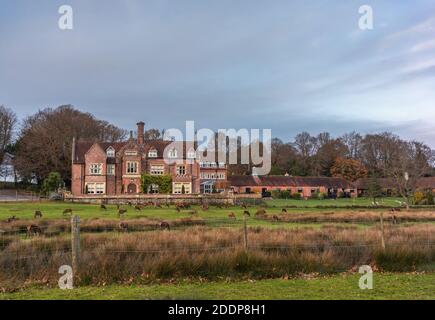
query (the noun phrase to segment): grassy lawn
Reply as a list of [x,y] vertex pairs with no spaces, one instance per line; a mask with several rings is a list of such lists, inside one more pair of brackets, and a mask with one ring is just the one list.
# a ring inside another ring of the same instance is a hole
[[227,300],[240,299],[324,299],[328,300],[345,299],[435,299],[435,274],[380,274],[374,273],[373,290],[361,290],[358,286],[359,274],[347,274],[309,279],[305,278],[299,278],[286,280],[280,279],[255,281],[221,282],[180,282],[176,284],[145,285],[94,287],[83,287],[65,291],[59,289],[33,288],[13,293],[0,293],[0,299],[127,299],[223,299]]

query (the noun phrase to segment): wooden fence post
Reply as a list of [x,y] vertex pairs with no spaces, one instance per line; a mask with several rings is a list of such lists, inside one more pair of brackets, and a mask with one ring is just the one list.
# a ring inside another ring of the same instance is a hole
[[78,270],[80,262],[80,217],[78,216],[73,216],[71,219],[71,236],[72,258],[72,263],[73,273],[74,275],[78,273]]
[[243,222],[244,238],[244,248],[246,252],[248,249],[248,233],[247,226],[246,215],[243,215]]
[[381,245],[383,250],[385,251],[386,248],[385,241],[384,227],[383,212],[381,212],[380,215],[381,232]]

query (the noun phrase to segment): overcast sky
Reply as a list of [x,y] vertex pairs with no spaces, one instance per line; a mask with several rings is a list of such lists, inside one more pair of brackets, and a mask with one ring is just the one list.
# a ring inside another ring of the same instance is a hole
[[[195,120],[197,127],[220,128],[271,128],[273,136],[288,140],[303,129],[315,134],[326,130],[336,135],[355,130],[365,133],[388,130],[407,138],[417,138],[435,147],[435,2],[431,0],[400,1],[394,0],[345,1],[341,0],[266,1],[242,0],[123,0],[112,1],[66,0],[60,1],[0,0],[0,103],[14,109],[21,119],[42,108],[70,104],[129,130],[139,120],[145,121],[147,127],[166,128],[183,126],[185,120]],[[374,9],[374,30],[364,32],[358,28],[358,7],[369,3]],[[70,4],[74,11],[74,31],[63,31],[58,28],[58,7],[63,4]]]

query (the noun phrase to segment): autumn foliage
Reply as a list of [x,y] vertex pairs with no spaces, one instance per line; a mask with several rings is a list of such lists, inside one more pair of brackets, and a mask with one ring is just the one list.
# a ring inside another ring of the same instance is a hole
[[338,157],[335,161],[331,169],[331,175],[334,177],[341,177],[349,181],[355,181],[360,178],[363,178],[367,176],[367,170],[363,164],[359,161],[354,159],[349,159]]

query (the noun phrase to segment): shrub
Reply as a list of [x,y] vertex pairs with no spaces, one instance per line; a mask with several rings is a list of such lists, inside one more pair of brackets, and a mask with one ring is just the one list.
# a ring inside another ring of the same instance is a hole
[[293,195],[292,193],[292,198],[296,200],[301,200],[302,198],[302,197],[301,193],[294,193]]
[[159,193],[166,194],[168,194],[172,192],[172,176],[168,175],[155,176],[147,174],[143,174],[141,180],[141,184],[142,190],[144,193],[148,193],[149,189],[150,189],[151,185],[157,185],[159,189]]
[[414,204],[423,204],[421,203],[425,198],[425,196],[423,192],[418,190],[414,192],[413,199]]
[[426,195],[427,203],[429,205],[434,205],[435,203],[434,198],[434,194],[433,196],[432,192],[428,192]]
[[46,179],[44,179],[42,187],[42,192],[47,195],[51,192],[54,192],[58,190],[63,184],[60,173],[56,172],[50,172]]

